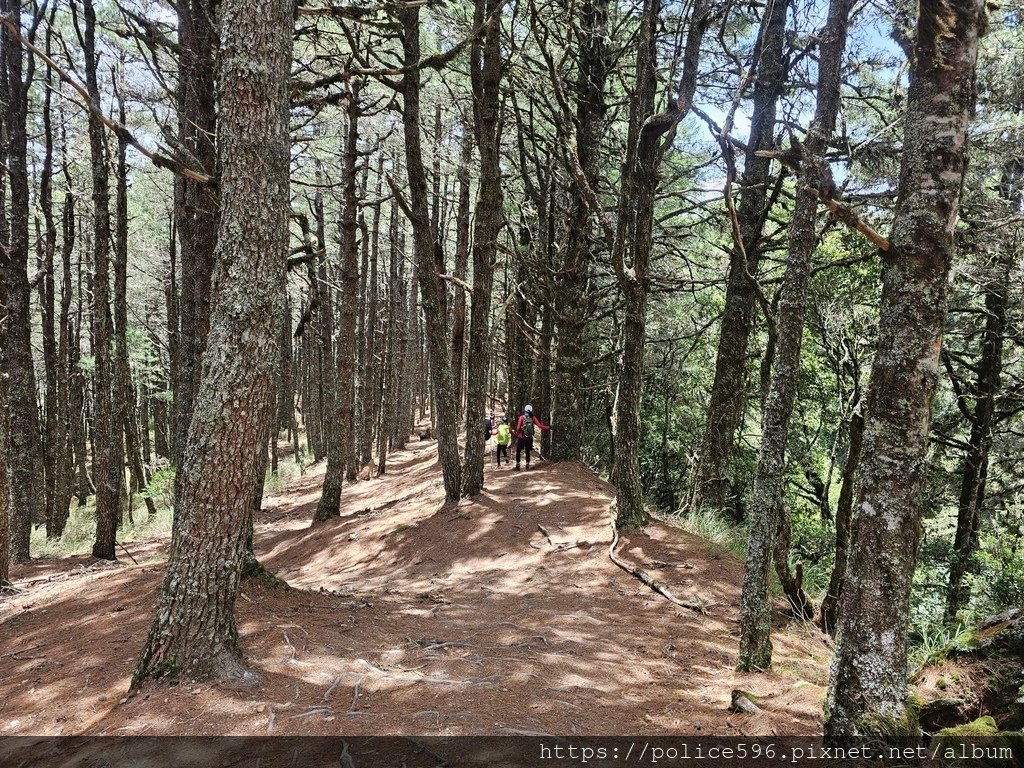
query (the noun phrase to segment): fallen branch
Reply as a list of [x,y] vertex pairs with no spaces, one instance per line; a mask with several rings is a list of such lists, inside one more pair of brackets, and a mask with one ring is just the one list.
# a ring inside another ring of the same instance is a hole
[[681,600],[677,598],[663,585],[637,566],[634,566],[619,558],[615,552],[619,542],[619,534],[615,523],[616,519],[616,502],[613,500],[610,506],[613,538],[608,550],[609,557],[614,564],[639,580],[655,592],[661,595],[674,604],[697,612],[703,615],[708,614],[708,609],[718,604],[717,602],[709,601],[699,598],[688,600]]
[[134,558],[127,548],[120,542],[116,542],[132,561],[134,564],[139,565],[138,561]]

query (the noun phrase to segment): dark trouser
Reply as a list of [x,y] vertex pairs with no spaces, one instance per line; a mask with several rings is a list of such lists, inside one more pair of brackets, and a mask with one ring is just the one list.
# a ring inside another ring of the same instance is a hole
[[510,461],[508,453],[509,444],[502,444],[498,443],[497,446],[497,464],[500,465],[501,463],[501,459],[504,455],[506,462]]
[[517,439],[516,454],[516,466],[520,466],[520,458],[521,454],[525,449],[526,457],[526,465],[529,466],[530,464],[533,445],[533,438],[520,437]]

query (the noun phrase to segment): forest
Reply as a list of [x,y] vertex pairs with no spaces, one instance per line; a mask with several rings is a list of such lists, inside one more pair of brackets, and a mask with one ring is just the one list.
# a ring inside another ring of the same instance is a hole
[[819,744],[912,746],[979,737],[1024,752],[1024,3],[1011,0],[0,0],[0,511],[0,735],[682,735],[811,737]]

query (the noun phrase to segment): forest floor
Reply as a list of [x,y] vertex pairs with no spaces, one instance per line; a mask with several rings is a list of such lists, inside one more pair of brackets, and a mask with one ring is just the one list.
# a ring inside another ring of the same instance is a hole
[[[624,538],[618,553],[653,574],[680,598],[699,596],[714,603],[706,615],[674,606],[608,560],[610,486],[580,465],[538,463],[528,474],[487,465],[485,493],[454,508],[445,508],[433,442],[416,442],[390,457],[386,476],[345,486],[343,518],[309,528],[325,469],[315,465],[267,497],[256,525],[256,554],[291,590],[244,582],[236,609],[246,662],[262,674],[263,683],[246,691],[208,684],[148,685],[138,696],[127,698],[129,678],[149,627],[167,552],[167,538],[132,543],[134,559],[110,565],[83,556],[39,561],[14,569],[17,592],[0,600],[0,735],[128,734],[368,734],[458,735],[463,734],[737,734],[746,736],[820,733],[821,705],[828,673],[829,647],[814,628],[787,619],[777,605],[776,671],[763,676],[735,673],[742,562],[723,548],[660,522]],[[761,714],[735,714],[728,710],[735,687],[759,696]]]

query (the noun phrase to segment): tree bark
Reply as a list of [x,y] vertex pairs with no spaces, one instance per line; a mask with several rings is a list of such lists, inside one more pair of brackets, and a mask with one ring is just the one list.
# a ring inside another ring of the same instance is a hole
[[[577,460],[581,458],[585,432],[586,334],[587,325],[591,315],[589,280],[595,246],[592,222],[598,211],[593,211],[586,195],[578,185],[574,185],[567,218],[567,240],[554,309],[557,313],[556,357],[552,385],[552,424],[557,424],[558,431],[551,449],[552,460]],[[576,121],[577,141],[576,152],[584,175],[591,189],[597,190],[601,163],[601,148],[606,110],[605,91],[610,59],[606,48],[608,33],[608,0],[582,0],[580,7]]]
[[476,0],[474,26],[482,31],[472,42],[470,53],[473,99],[473,130],[480,158],[480,174],[472,249],[473,275],[468,361],[465,459],[462,494],[466,498],[479,494],[483,487],[486,438],[482,429],[486,418],[487,368],[490,352],[490,319],[494,264],[497,258],[498,237],[503,224],[503,195],[501,185],[500,150],[501,132],[499,99],[503,65],[501,46],[499,9],[505,0]]
[[954,248],[954,235],[967,157],[967,132],[974,110],[975,71],[979,38],[984,26],[984,5],[977,0],[959,0],[950,3],[922,0],[919,10],[915,55],[910,75],[898,196],[889,252],[883,253],[882,286],[877,347],[869,383],[860,488],[847,579],[841,595],[837,639],[825,709],[825,741],[830,744],[849,744],[875,738],[891,743],[917,743],[918,725],[909,701],[907,681],[907,633],[911,587],[921,530],[921,493],[931,418],[931,403],[937,383],[949,270]]
[[[804,152],[789,231],[788,259],[778,300],[770,381],[762,418],[762,436],[750,507],[751,531],[747,546],[741,607],[741,634],[738,670],[766,670],[771,666],[772,654],[769,579],[777,530],[790,531],[789,513],[783,509],[786,446],[791,415],[795,403],[812,258],[817,242],[819,192],[827,194],[822,181],[832,177],[824,156],[830,143],[841,102],[842,71],[852,0],[831,0],[825,26],[819,37],[819,57],[815,115],[804,144]],[[776,554],[776,569],[793,609],[803,615],[813,610],[799,583],[791,577],[784,551]]]
[[965,606],[970,596],[969,586],[964,581],[979,546],[979,534],[990,450],[997,419],[996,414],[997,397],[1001,386],[1003,347],[1006,330],[1010,280],[1016,255],[1011,247],[1003,246],[998,253],[995,273],[985,285],[985,323],[981,338],[981,354],[977,369],[977,378],[971,390],[976,397],[970,420],[971,428],[967,451],[962,463],[957,522],[950,573],[945,615],[948,622],[954,621],[959,610]]
[[331,404],[334,409],[330,422],[331,440],[323,490],[313,519],[314,523],[340,516],[341,495],[345,469],[355,464],[354,438],[354,385],[356,342],[356,311],[358,304],[358,222],[357,171],[359,131],[358,124],[361,107],[359,101],[361,82],[353,78],[348,84],[347,116],[348,120],[343,161],[343,194],[341,267],[340,271],[341,287],[334,374],[337,385]]
[[[25,66],[22,46],[4,27],[2,31],[4,124],[6,142],[4,162],[10,193],[7,209],[9,220],[0,232],[0,270],[4,286],[7,321],[1,332],[3,372],[8,376],[7,386],[9,469],[10,474],[11,554],[15,562],[28,561],[32,521],[44,519],[45,486],[40,447],[40,434],[36,395],[36,381],[31,339],[31,291],[28,273],[30,197],[27,163],[28,141],[27,133],[28,91],[32,83],[33,65],[31,58]],[[20,23],[23,5],[17,0],[4,0],[0,6],[4,15]]]
[[446,289],[439,274],[443,267],[437,236],[431,225],[428,204],[429,197],[422,153],[420,126],[421,73],[418,67],[420,62],[420,8],[416,6],[396,11],[402,30],[403,63],[405,67],[412,67],[402,76],[401,93],[403,100],[402,116],[409,194],[407,215],[410,219],[413,231],[413,254],[416,265],[425,325],[426,344],[433,392],[432,413],[437,422],[438,449],[447,503],[458,501],[461,489],[461,467],[458,442],[458,414],[454,398],[454,383],[450,355],[450,342],[447,329]]
[[[631,101],[629,133],[620,191],[618,223],[613,258],[618,283],[624,298],[621,363],[613,420],[614,427],[612,477],[616,490],[617,513],[616,526],[625,529],[642,526],[650,520],[644,505],[644,491],[640,473],[641,418],[644,356],[646,341],[646,313],[650,282],[650,267],[656,199],[662,160],[675,135],[676,127],[690,109],[696,88],[701,45],[709,20],[710,6],[704,1],[693,5],[683,54],[683,71],[676,98],[665,113],[654,114],[657,85],[657,40],[661,14],[661,0],[646,0],[643,7],[636,64],[637,80]],[[626,269],[624,256],[628,251],[631,265]]]
[[131,684],[136,688],[148,677],[162,677],[253,682],[256,675],[243,667],[234,613],[249,517],[271,418],[272,392],[284,298],[289,212],[289,78],[292,50],[293,4],[288,0],[223,0],[219,8],[218,145],[221,167],[221,212],[217,242],[215,302],[199,391],[180,472],[182,493],[175,499],[178,524],[173,531],[170,556],[153,623]]
[[[180,292],[177,378],[174,382],[174,430],[175,466],[181,465],[185,439],[189,431],[210,322],[214,260],[218,231],[218,203],[212,191],[190,179],[179,177],[176,182],[175,226],[180,246]],[[214,138],[217,134],[217,113],[215,81],[217,54],[217,32],[215,25],[221,0],[180,0],[175,6],[178,14],[179,55],[178,91],[177,96],[179,141],[192,157],[194,169],[215,178],[218,174],[217,153]]]
[[[456,216],[455,278],[463,281],[467,280],[470,250],[470,202],[471,182],[469,165],[472,159],[473,143],[473,134],[468,125],[464,126],[458,175],[459,193]],[[452,330],[452,368],[455,386],[456,407],[461,407],[463,400],[465,337],[467,304],[465,291],[458,286],[454,292]]]
[[756,152],[773,149],[777,104],[786,74],[785,60],[783,56],[788,0],[782,0],[767,6],[753,55],[757,70],[754,86],[751,125],[745,156],[738,211],[742,244],[736,244],[731,252],[724,308],[720,323],[720,336],[703,440],[690,484],[689,509],[731,510],[734,517],[740,517],[733,466],[737,433],[741,426],[747,398],[748,348],[757,306],[756,291],[753,284],[764,246],[762,235],[768,211],[768,187],[771,176],[771,159],[757,157]]
[[[90,111],[88,120],[93,210],[93,227],[92,328],[95,371],[93,378],[93,472],[96,485],[96,536],[92,551],[94,558],[116,560],[116,530],[120,521],[124,488],[122,436],[121,422],[116,419],[114,400],[113,322],[111,317],[110,258],[111,239],[108,159],[105,128],[95,112]],[[94,104],[101,104],[97,72],[98,61],[95,43],[96,16],[93,0],[83,0],[83,26],[80,32],[85,64],[87,89]]]

